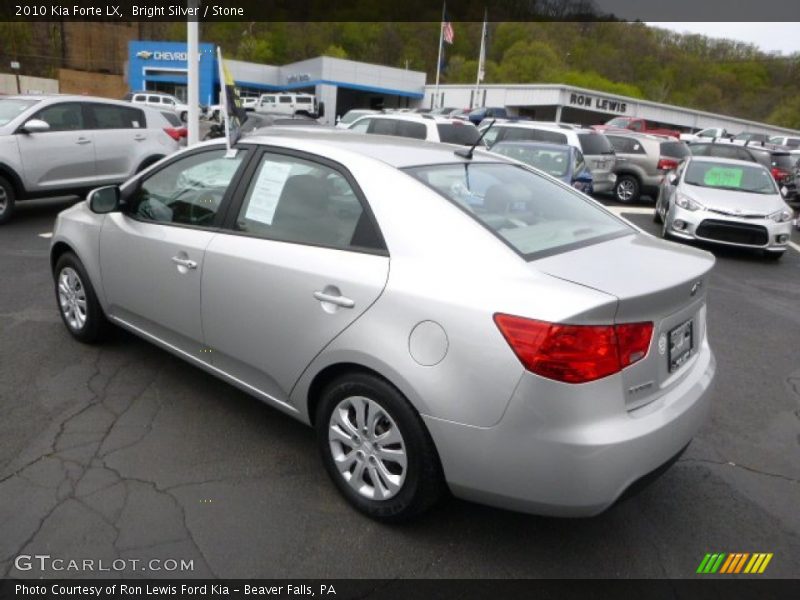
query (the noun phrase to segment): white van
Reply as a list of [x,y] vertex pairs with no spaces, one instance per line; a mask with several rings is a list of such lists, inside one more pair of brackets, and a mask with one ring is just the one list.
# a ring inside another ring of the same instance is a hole
[[291,115],[301,112],[310,116],[316,116],[319,112],[319,108],[317,100],[314,95],[303,93],[284,93],[280,92],[262,94],[255,108],[255,112],[270,113],[277,113]]

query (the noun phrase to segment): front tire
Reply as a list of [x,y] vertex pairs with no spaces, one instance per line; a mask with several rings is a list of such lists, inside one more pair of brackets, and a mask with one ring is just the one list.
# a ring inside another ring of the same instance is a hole
[[55,292],[61,318],[70,334],[78,340],[84,343],[92,343],[102,340],[107,333],[110,326],[103,312],[85,269],[79,259],[72,252],[67,252],[58,259],[54,270]]
[[616,181],[614,189],[614,195],[616,200],[625,204],[631,204],[637,202],[640,198],[640,191],[641,187],[638,180],[634,177],[630,175],[622,175]]
[[409,519],[431,508],[442,496],[445,486],[438,454],[431,438],[420,417],[400,392],[387,382],[374,375],[356,372],[339,377],[324,388],[316,412],[316,426],[319,449],[327,472],[342,495],[357,509],[371,518],[387,522],[396,522]]
[[14,211],[16,198],[15,192],[13,186],[4,178],[0,176],[0,225],[2,225],[9,221]]

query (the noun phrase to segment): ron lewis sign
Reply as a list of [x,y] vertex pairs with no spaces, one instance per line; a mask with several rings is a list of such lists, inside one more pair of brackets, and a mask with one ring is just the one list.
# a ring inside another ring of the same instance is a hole
[[574,93],[570,93],[569,102],[570,105],[588,109],[592,109],[600,111],[617,113],[622,114],[626,113],[627,109],[627,103],[625,102],[586,94]]

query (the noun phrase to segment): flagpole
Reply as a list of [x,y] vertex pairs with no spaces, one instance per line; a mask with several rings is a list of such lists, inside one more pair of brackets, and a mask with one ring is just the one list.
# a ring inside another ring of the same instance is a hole
[[488,9],[485,10],[483,25],[482,29],[480,50],[476,80],[475,90],[474,95],[476,108],[478,105],[478,97],[480,84],[483,78],[484,65],[485,61],[485,51],[486,31],[487,25]]
[[227,153],[231,153],[230,132],[230,114],[228,104],[228,99],[226,89],[226,80],[223,59],[220,47],[218,45],[217,50],[218,67],[220,83],[220,94],[221,112],[224,116],[224,124]]
[[443,2],[442,18],[440,24],[440,37],[438,51],[437,65],[436,74],[435,91],[432,108],[435,108],[438,100],[439,90],[440,74],[443,45],[443,39],[444,25],[446,10],[446,3]]

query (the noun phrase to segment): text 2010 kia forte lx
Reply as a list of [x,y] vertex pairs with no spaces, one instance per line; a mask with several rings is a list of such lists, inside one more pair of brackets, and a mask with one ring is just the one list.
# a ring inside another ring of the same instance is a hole
[[570,187],[524,165],[478,150],[471,158],[454,153],[455,147],[374,135],[276,128],[269,136],[244,139],[231,159],[219,143],[201,144],[165,160],[119,187],[102,188],[58,217],[51,250],[57,300],[66,328],[80,341],[95,341],[111,322],[145,338],[316,428],[323,462],[337,488],[357,509],[388,521],[411,516],[431,506],[448,487],[456,496],[498,506],[551,515],[593,515],[607,508],[634,482],[678,456],[705,420],[715,363],[706,335],[706,289],[713,256],[646,235]]

